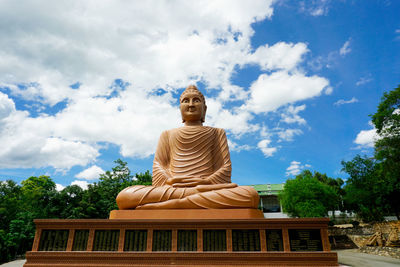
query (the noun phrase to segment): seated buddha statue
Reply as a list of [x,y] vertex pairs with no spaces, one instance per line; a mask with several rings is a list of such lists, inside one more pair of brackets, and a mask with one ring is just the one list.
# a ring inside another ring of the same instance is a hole
[[231,181],[231,164],[226,135],[224,130],[203,125],[207,108],[203,94],[192,84],[180,95],[180,109],[184,126],[182,127],[165,131],[161,134],[156,151],[153,164],[153,171],[152,186],[145,186],[139,185],[128,187],[121,191],[116,198],[117,204],[120,210],[133,209],[221,209],[258,208],[259,194],[250,186],[239,186]]

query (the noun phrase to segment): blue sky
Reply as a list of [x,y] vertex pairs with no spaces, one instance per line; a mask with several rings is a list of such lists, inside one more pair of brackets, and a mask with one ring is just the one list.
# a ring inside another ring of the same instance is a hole
[[375,132],[368,115],[374,113],[382,95],[400,84],[400,3],[396,1],[267,1],[145,1],[140,2],[110,1],[83,2],[79,1],[26,1],[22,7],[13,1],[0,1],[0,180],[11,179],[19,182],[31,176],[50,175],[60,187],[73,183],[84,186],[97,180],[99,173],[111,169],[118,158],[125,160],[134,173],[151,170],[154,150],[161,131],[181,126],[178,104],[179,95],[188,84],[196,84],[206,95],[208,110],[205,124],[227,130],[233,166],[232,180],[239,184],[281,183],[305,169],[315,170],[336,177],[347,178],[341,171],[341,160],[350,160],[357,154],[372,155]]

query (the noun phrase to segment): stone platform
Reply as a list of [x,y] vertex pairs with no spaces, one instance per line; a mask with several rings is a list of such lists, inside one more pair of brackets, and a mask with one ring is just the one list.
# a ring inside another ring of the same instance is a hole
[[37,228],[32,251],[26,253],[26,267],[37,266],[338,266],[336,253],[330,251],[327,230],[329,219],[269,219],[254,219],[115,219],[73,220],[34,220]]
[[115,210],[111,211],[109,218],[112,219],[195,219],[193,220],[202,219],[260,219],[264,218],[262,211],[257,209],[177,209],[155,210],[144,209],[142,210]]

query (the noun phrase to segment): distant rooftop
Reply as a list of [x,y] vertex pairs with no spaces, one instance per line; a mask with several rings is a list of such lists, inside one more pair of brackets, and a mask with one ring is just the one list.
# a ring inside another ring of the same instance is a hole
[[284,183],[280,184],[265,184],[249,185],[252,186],[259,194],[260,195],[276,195],[281,191],[282,191],[284,187]]

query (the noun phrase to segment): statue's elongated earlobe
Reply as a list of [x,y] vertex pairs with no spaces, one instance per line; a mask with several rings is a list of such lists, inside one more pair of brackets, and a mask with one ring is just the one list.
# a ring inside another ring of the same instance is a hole
[[201,122],[204,123],[205,121],[206,114],[207,108],[207,107],[208,106],[204,105],[203,115],[201,119]]

